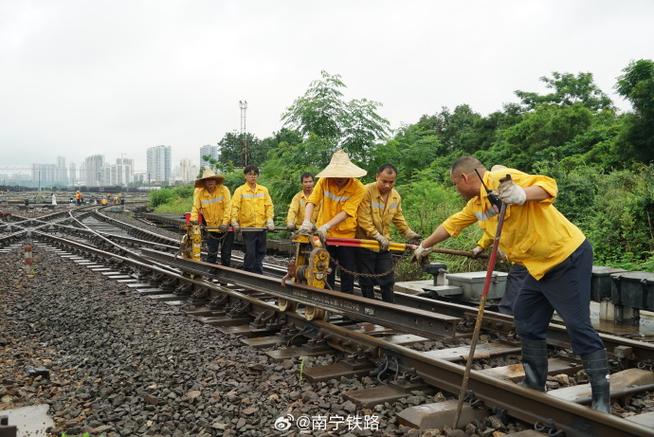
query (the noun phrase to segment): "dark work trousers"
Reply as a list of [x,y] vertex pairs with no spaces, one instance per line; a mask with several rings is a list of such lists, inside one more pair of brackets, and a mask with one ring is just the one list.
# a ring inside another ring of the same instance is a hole
[[246,231],[242,232],[242,237],[245,248],[244,269],[246,271],[263,274],[263,260],[266,254],[267,235],[267,231],[264,230],[260,231]]
[[393,269],[394,265],[390,251],[378,252],[362,248],[358,249],[357,260],[358,273],[367,274],[378,274],[390,271],[387,275],[376,278],[371,278],[363,276],[359,276],[359,283],[363,296],[369,298],[374,298],[374,293],[373,288],[376,283],[380,287],[383,301],[393,303],[394,299],[393,295],[394,277]]
[[208,254],[207,259],[207,263],[216,263],[218,252],[220,246],[220,254],[221,264],[229,267],[231,264],[231,255],[234,238],[234,232],[228,232],[224,233],[218,232],[207,232],[206,236]]
[[520,290],[525,280],[529,275],[528,271],[524,266],[517,264],[513,264],[508,273],[505,291],[498,306],[498,311],[503,314],[514,315],[514,306]]
[[[328,246],[327,249],[332,259],[338,262],[338,264],[351,271],[356,271],[356,249],[350,247]],[[352,293],[354,285],[354,277],[350,274],[345,272],[339,268],[340,286],[340,291],[350,293]],[[335,285],[336,265],[332,262],[330,262],[332,270],[327,279],[328,283],[332,289],[335,289]]]
[[584,356],[593,352],[604,349],[603,343],[591,324],[589,307],[590,300],[591,277],[593,256],[591,244],[586,240],[568,258],[548,272],[539,281],[530,275],[525,279],[514,306],[516,331],[522,338],[537,341],[546,339],[546,331],[555,309],[565,322],[574,353]]

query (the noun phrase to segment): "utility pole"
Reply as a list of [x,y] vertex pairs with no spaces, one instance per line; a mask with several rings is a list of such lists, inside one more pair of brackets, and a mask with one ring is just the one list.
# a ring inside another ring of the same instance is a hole
[[244,166],[248,166],[248,147],[247,142],[246,123],[246,119],[247,101],[243,100],[239,101],[240,113],[240,128],[241,140],[243,159]]

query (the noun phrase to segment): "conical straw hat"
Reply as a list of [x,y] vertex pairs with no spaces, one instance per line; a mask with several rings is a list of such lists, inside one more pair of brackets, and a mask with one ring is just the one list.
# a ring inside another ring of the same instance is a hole
[[224,180],[224,174],[214,172],[212,169],[204,168],[201,177],[195,181],[195,187],[200,188],[204,187],[203,182],[209,179],[215,179],[217,183],[222,183]]
[[343,151],[339,149],[333,154],[329,165],[316,175],[317,177],[348,178],[354,178],[366,176],[367,171],[357,166],[351,162],[347,154]]

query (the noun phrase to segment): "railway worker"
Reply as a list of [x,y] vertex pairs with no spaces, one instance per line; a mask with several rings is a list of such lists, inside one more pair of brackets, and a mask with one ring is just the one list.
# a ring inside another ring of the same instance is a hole
[[[503,314],[513,315],[515,302],[523,282],[529,274],[527,270],[523,265],[516,263],[510,263],[511,265],[507,277],[505,291],[498,305],[498,311]],[[491,233],[492,229],[487,228],[482,228],[483,234],[477,244],[471,251],[475,256],[492,246],[495,234]],[[507,168],[501,165],[495,165],[491,168],[491,172],[502,170]],[[505,255],[501,251],[498,255],[506,259]]]
[[[303,173],[300,178],[302,186],[302,190],[295,195],[290,203],[287,215],[287,229],[290,231],[295,231],[303,223],[307,200],[313,191],[314,185],[314,176],[310,173]],[[319,209],[315,207],[310,221],[315,224]]]
[[[320,178],[307,202],[304,218],[300,231],[304,233],[312,233],[314,226],[310,219],[315,208],[320,208],[316,221],[317,231],[323,241],[329,237],[354,238],[356,234],[357,222],[357,210],[365,193],[364,185],[356,178],[366,176],[366,171],[352,163],[346,153],[338,149],[333,155],[329,165],[316,176]],[[340,267],[340,275],[341,291],[351,293],[354,285],[354,273],[356,268],[355,251],[348,247],[334,246],[326,246],[333,263]],[[328,284],[333,289],[335,285],[335,267],[328,276]]]
[[[401,197],[394,187],[397,177],[397,168],[388,163],[377,168],[376,181],[365,185],[365,193],[357,211],[357,225],[356,237],[362,239],[373,239],[379,242],[380,250],[376,252],[365,248],[359,248],[357,256],[357,269],[360,274],[359,281],[363,297],[374,298],[373,286],[377,283],[380,288],[383,301],[392,303],[394,299],[393,293],[394,279],[393,269],[394,265],[391,253],[388,249],[390,242],[390,227],[392,223],[407,241],[416,242],[420,240],[420,236],[409,227],[403,214],[401,203]],[[375,278],[363,276],[367,274],[382,274],[386,272],[386,275]]]
[[53,192],[51,195],[51,203],[54,207],[55,206],[57,205],[57,201],[56,194]]
[[274,215],[274,207],[267,188],[256,183],[260,171],[255,165],[249,165],[244,168],[245,183],[235,190],[232,202],[231,217],[231,223],[236,233],[241,231],[245,248],[244,269],[250,272],[263,274],[263,260],[266,253],[267,231],[273,231],[275,228],[273,219]]
[[76,203],[79,207],[81,204],[81,202],[82,196],[80,192],[81,191],[76,191],[75,196]]
[[[544,392],[548,369],[546,332],[554,310],[563,318],[575,353],[581,356],[592,390],[592,409],[610,412],[608,355],[599,336],[591,325],[589,312],[592,263],[592,247],[581,231],[558,211],[553,204],[557,191],[556,181],[548,177],[528,174],[509,168],[490,173],[475,157],[467,156],[457,159],[451,169],[451,179],[457,190],[468,202],[462,210],[446,219],[415,251],[416,258],[420,259],[428,254],[432,246],[452,236],[457,236],[462,229],[478,221],[481,228],[490,228],[493,235],[497,225],[497,212],[490,204],[486,193],[474,169],[479,172],[487,187],[498,192],[502,201],[508,205],[499,246],[510,261],[523,265],[529,273],[522,286],[515,304],[515,327],[522,340],[522,360],[525,372],[524,385]],[[507,174],[511,175],[511,180],[499,182]]]
[[221,265],[230,266],[231,260],[231,254],[234,238],[234,233],[228,231],[231,209],[231,196],[228,188],[223,184],[225,176],[210,169],[203,169],[201,176],[195,182],[195,187],[193,195],[193,203],[190,220],[197,224],[201,217],[202,225],[207,226],[206,238],[208,255],[206,261],[210,263],[216,263],[219,249]]

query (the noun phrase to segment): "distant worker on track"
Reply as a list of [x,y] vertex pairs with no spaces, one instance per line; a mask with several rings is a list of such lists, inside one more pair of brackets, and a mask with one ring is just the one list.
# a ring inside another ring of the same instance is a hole
[[249,165],[244,168],[245,183],[236,189],[232,200],[231,221],[232,226],[236,232],[241,232],[245,249],[244,268],[246,271],[263,274],[263,260],[266,254],[267,238],[267,231],[275,230],[274,219],[274,207],[267,188],[256,183],[259,173],[259,168],[253,165]]
[[[365,248],[358,248],[357,260],[358,272],[362,274],[359,278],[359,283],[363,297],[374,298],[373,288],[375,284],[379,285],[383,301],[392,303],[394,299],[393,293],[394,281],[394,265],[391,253],[388,249],[390,242],[390,227],[392,223],[406,239],[417,244],[421,236],[410,228],[403,214],[400,195],[394,188],[398,172],[392,164],[384,164],[377,169],[376,181],[365,186],[365,194],[358,208],[357,215],[358,226],[356,232],[356,237],[360,239],[373,239],[378,241],[380,245],[380,251],[376,252]],[[371,274],[378,275],[387,272],[387,274],[376,278],[365,276]]]
[[[522,360],[525,373],[523,385],[544,392],[548,373],[548,355],[546,334],[554,309],[563,318],[575,353],[581,356],[592,390],[592,408],[606,413],[610,411],[609,375],[607,351],[590,321],[590,292],[593,254],[591,245],[582,232],[555,208],[553,202],[558,193],[557,185],[554,179],[544,176],[527,174],[511,168],[490,172],[475,157],[467,156],[457,159],[451,169],[451,179],[457,190],[468,202],[462,210],[446,219],[415,251],[415,256],[419,259],[427,255],[434,245],[460,233],[464,228],[476,222],[494,236],[497,226],[497,211],[490,203],[476,170],[488,188],[499,193],[500,199],[508,206],[499,246],[510,261],[523,265],[530,272],[522,285],[515,303],[515,327],[522,340]],[[509,173],[511,179],[500,182]]]
[[[313,233],[314,225],[310,220],[316,207],[320,208],[315,225],[322,239],[330,237],[355,238],[357,225],[357,210],[365,194],[365,187],[357,178],[365,176],[367,172],[351,162],[347,154],[341,150],[337,150],[333,155],[328,166],[316,176],[320,178],[307,202],[304,219],[300,231],[304,233]],[[327,246],[333,264],[340,266],[340,275],[341,291],[351,293],[354,285],[354,277],[350,272],[356,271],[355,251],[347,247]],[[332,268],[331,272],[328,276],[328,283],[332,290],[335,286],[336,268]]]
[[[298,229],[304,221],[304,216],[307,200],[313,191],[314,185],[314,176],[310,173],[303,173],[300,178],[302,186],[302,190],[295,195],[290,203],[287,215],[287,230],[294,231]],[[320,208],[314,208],[313,214],[310,222],[315,223]]]
[[77,205],[80,206],[82,202],[82,195],[80,191],[76,191],[75,196],[75,200]]
[[206,261],[210,263],[216,263],[219,249],[221,264],[225,266],[231,266],[231,255],[234,238],[234,232],[228,231],[231,211],[231,196],[228,188],[223,184],[225,176],[210,169],[204,169],[200,178],[195,181],[195,189],[193,195],[193,204],[190,218],[191,222],[206,226],[206,238],[208,255]]

